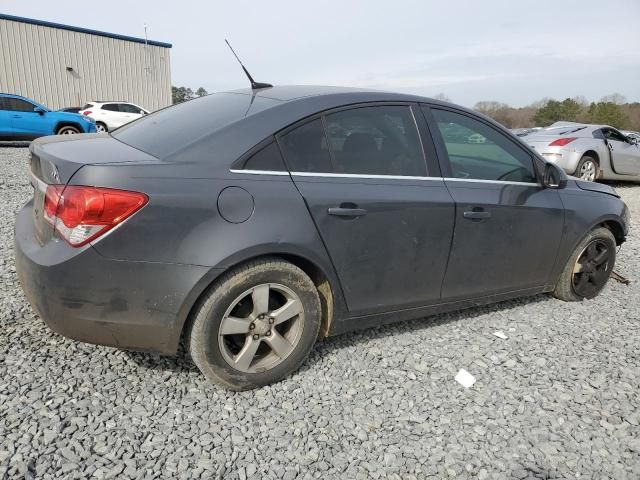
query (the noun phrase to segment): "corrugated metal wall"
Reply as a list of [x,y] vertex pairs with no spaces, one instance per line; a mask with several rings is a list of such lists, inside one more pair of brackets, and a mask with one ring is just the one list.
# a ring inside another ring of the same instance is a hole
[[[171,104],[170,48],[139,43],[38,25],[0,19],[0,92],[19,94],[33,99],[53,109],[71,106],[81,106],[89,100],[116,100],[133,102],[153,111]],[[67,67],[72,67],[73,71],[67,71]]]

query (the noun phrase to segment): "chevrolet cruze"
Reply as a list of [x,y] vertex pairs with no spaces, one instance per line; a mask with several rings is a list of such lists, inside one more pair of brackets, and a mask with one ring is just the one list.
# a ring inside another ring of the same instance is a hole
[[173,355],[183,337],[194,361],[207,378],[237,391],[275,382],[299,368],[318,339],[355,329],[544,292],[570,302],[594,297],[602,290],[615,264],[616,246],[626,241],[629,212],[612,187],[570,178],[494,121],[460,106],[416,96],[341,88],[295,86],[241,90],[210,95],[153,113],[108,134],[39,139],[31,144],[31,179],[35,195],[18,214],[15,235],[16,266],[27,297],[52,330],[79,341]]

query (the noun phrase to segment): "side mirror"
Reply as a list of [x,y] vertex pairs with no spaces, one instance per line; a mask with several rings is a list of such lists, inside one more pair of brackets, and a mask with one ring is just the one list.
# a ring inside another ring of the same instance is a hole
[[545,166],[543,176],[543,183],[544,187],[548,188],[563,189],[567,184],[567,179],[566,175],[562,169],[556,165],[551,163],[546,163]]
[[44,115],[46,111],[46,110],[42,109],[44,108],[38,107],[34,107],[34,112],[38,113],[40,115]]

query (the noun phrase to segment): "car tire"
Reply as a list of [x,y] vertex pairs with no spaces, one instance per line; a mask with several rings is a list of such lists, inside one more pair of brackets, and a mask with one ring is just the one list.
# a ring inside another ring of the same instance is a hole
[[107,133],[109,130],[107,126],[107,125],[102,122],[96,122],[96,132],[99,133]]
[[56,133],[58,134],[56,135],[64,135],[77,134],[81,133],[81,131],[78,127],[67,125],[68,126],[63,126],[58,129]]
[[266,385],[282,379],[298,369],[311,351],[318,336],[321,323],[321,306],[318,292],[313,282],[299,267],[277,258],[267,258],[250,262],[225,274],[214,283],[197,305],[188,336],[188,346],[192,359],[208,380],[218,383],[231,390],[246,390]]
[[599,178],[599,168],[598,163],[592,156],[585,155],[581,159],[573,175],[583,180],[588,181],[594,181]]
[[602,226],[591,231],[578,245],[569,259],[552,294],[557,298],[566,301],[578,301],[595,297],[604,288],[615,265],[616,253],[616,241],[611,231]]

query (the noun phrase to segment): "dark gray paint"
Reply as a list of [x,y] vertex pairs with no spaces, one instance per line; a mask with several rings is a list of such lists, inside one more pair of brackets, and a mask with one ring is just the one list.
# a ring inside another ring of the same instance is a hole
[[[576,243],[594,226],[608,221],[622,243],[626,234],[623,202],[603,186],[601,193],[581,189],[572,179],[560,191],[539,186],[447,181],[440,178],[440,171],[447,177],[448,165],[428,117],[417,116],[431,179],[292,177],[288,175],[233,173],[229,167],[249,149],[301,119],[335,107],[374,102],[416,102],[456,108],[482,119],[509,136],[508,131],[485,117],[438,101],[408,95],[313,87],[279,87],[259,91],[255,94],[278,100],[273,108],[254,113],[182,147],[162,161],[106,135],[90,135],[61,139],[41,139],[32,144],[34,176],[54,184],[53,165],[61,183],[102,186],[145,192],[150,203],[126,222],[89,246],[76,250],[50,234],[40,245],[34,236],[33,203],[28,203],[18,216],[16,227],[16,265],[28,297],[52,328],[68,336],[91,342],[170,353],[175,351],[186,317],[200,295],[222,272],[249,259],[265,255],[279,255],[306,267],[312,265],[326,276],[334,296],[333,333],[546,291],[552,287]],[[344,205],[366,209],[365,217],[344,218],[326,214],[328,208]],[[474,221],[464,218],[464,212],[477,207],[491,212],[491,218]],[[246,196],[236,197],[241,188],[254,199],[251,215]],[[545,161],[531,152],[541,172]],[[234,186],[229,198],[222,192]],[[237,95],[251,95],[251,91],[237,91]],[[249,216],[239,224],[230,222]],[[512,140],[527,149],[518,138]]]

